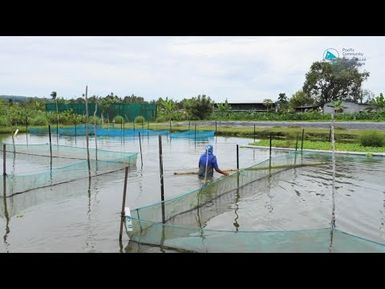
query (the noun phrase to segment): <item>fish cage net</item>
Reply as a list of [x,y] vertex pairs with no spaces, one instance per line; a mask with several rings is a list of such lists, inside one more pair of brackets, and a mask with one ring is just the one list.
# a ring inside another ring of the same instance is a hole
[[[204,185],[198,189],[162,202],[130,210],[130,216],[126,216],[126,230],[130,240],[137,243],[193,252],[385,252],[385,245],[349,234],[337,228],[331,230],[331,226],[319,227],[314,229],[278,230],[232,230],[207,228],[206,225],[209,220],[226,212],[233,203],[237,195],[248,196],[255,194],[255,189],[251,184],[264,185],[264,181],[269,177],[279,176],[281,172],[306,166],[317,166],[329,163],[331,159],[330,155],[310,153],[301,154],[293,152],[282,156],[272,158],[234,173],[226,177],[221,177]],[[330,246],[331,232],[334,240]]]
[[188,130],[190,131],[172,133],[170,134],[170,138],[187,138],[191,139],[200,138],[205,138],[214,137],[215,133],[214,131],[202,131]]
[[[139,132],[143,136],[150,136],[165,135],[169,134],[169,130],[154,130],[139,128],[135,129],[117,128],[102,128],[98,125],[96,128],[96,135],[99,137],[135,137],[139,135]],[[56,135],[57,133],[62,136],[85,136],[87,132],[89,136],[95,136],[95,129],[93,125],[88,125],[87,130],[85,125],[80,125],[75,127],[57,128],[51,128],[51,133]],[[29,133],[36,135],[45,135],[49,133],[48,128],[28,128]]]
[[[1,187],[5,192],[8,197],[17,194],[31,190],[72,181],[75,180],[99,175],[136,165],[137,153],[101,150],[92,148],[89,149],[89,166],[87,158],[87,149],[62,145],[52,145],[52,152],[49,144],[35,144],[31,145],[18,144],[14,145],[6,145],[6,175],[1,178],[0,183]],[[1,161],[3,164],[3,146],[1,146]]]

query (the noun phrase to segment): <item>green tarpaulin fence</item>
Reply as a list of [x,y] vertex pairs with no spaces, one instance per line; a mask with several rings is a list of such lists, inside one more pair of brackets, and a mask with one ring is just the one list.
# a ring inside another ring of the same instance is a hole
[[[103,107],[98,104],[96,116],[100,117],[103,113],[104,118],[112,121],[115,116],[119,115],[124,117],[125,121],[134,121],[137,116],[143,116],[147,122],[147,120],[152,121],[156,119],[157,113],[157,108],[156,104],[126,104],[123,103],[119,104],[112,104],[107,107]],[[55,112],[58,110],[59,112],[68,111],[72,111],[77,114],[84,115],[86,111],[85,104],[80,103],[72,104],[58,104],[56,108],[56,103],[47,103],[45,106],[47,112]],[[95,111],[96,105],[95,103],[89,103],[88,106],[89,116],[93,116]]]

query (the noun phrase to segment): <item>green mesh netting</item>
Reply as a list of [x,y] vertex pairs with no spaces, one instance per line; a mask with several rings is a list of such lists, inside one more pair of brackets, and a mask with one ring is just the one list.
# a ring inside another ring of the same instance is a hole
[[[271,175],[275,175],[285,170],[289,170],[297,167],[322,165],[330,161],[330,156],[323,154],[305,153],[301,155],[294,153],[289,154],[267,160],[258,164],[235,173],[227,177],[222,177],[198,189],[166,201],[131,210],[131,216],[126,218],[126,224],[132,224],[132,232],[126,227],[130,240],[138,243],[195,252],[374,252],[385,252],[385,245],[348,234],[338,229],[323,228],[273,231],[229,231],[204,228],[207,221],[225,212],[230,204],[234,204],[234,198],[235,194],[253,195],[252,183],[260,181]],[[333,232],[332,245],[331,245],[331,232]]]
[[[155,120],[156,118],[157,108],[156,104],[131,104],[122,103],[118,104],[112,104],[107,107],[101,107],[99,103],[96,114],[99,118],[103,112],[103,115],[111,120],[118,115],[124,117],[125,121],[134,121],[137,116],[143,116],[147,120]],[[72,111],[77,114],[84,115],[86,110],[84,103],[70,104],[58,104],[56,108],[56,103],[46,103],[46,111],[51,112],[55,112],[58,110],[59,112],[68,111]],[[89,116],[93,116],[96,108],[96,103],[88,103],[88,110]]]
[[[87,158],[87,150],[83,148],[60,145],[52,145],[52,161],[50,155],[50,148],[49,144],[41,144],[27,145],[19,144],[15,145],[15,154],[13,145],[8,144],[6,148],[7,172],[6,178],[1,178],[0,182],[1,188],[6,188],[6,195],[9,196],[38,188],[72,181],[83,178],[87,178],[89,174]],[[137,153],[97,150],[89,148],[90,162],[90,170],[91,176],[95,176],[122,169],[127,166],[131,166],[136,165]],[[3,149],[1,145],[1,159],[3,155]]]

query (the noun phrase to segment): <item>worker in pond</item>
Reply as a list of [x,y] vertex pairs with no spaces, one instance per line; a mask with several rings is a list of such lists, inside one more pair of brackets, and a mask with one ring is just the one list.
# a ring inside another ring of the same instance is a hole
[[199,178],[212,178],[213,176],[213,169],[214,169],[219,173],[224,174],[222,175],[228,176],[229,174],[219,169],[216,157],[213,153],[213,146],[211,145],[207,145],[206,148],[205,152],[200,156],[199,163],[199,172],[198,174]]

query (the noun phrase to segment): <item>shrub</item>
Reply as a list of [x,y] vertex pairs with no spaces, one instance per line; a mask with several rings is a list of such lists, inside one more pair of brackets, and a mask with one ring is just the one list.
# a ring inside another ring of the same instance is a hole
[[0,126],[9,126],[10,124],[8,120],[5,116],[1,116],[0,119]]
[[123,117],[119,115],[118,115],[113,118],[113,122],[120,124],[124,123],[125,121]]
[[43,115],[38,115],[33,118],[29,120],[30,124],[33,125],[48,125],[48,121],[46,117]]
[[145,118],[142,116],[137,116],[134,121],[136,123],[144,124],[143,123],[145,122]]
[[360,140],[362,146],[380,147],[384,146],[385,142],[385,136],[375,131],[368,131],[362,135]]
[[97,116],[90,116],[88,120],[89,125],[90,124],[94,124],[96,120],[96,124],[99,125],[101,124],[101,118],[100,118]]

